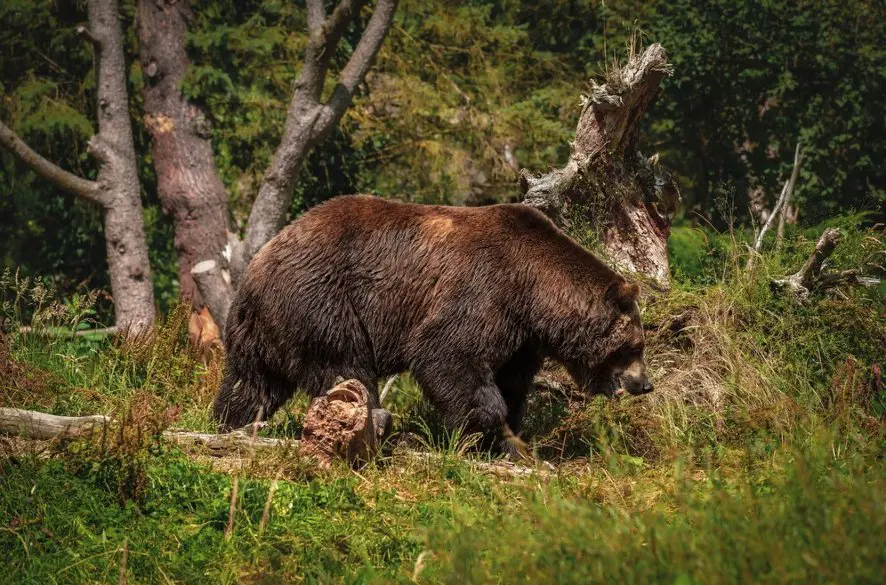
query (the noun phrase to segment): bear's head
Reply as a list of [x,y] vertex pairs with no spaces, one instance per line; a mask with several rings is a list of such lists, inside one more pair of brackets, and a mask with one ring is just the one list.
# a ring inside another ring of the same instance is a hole
[[639,286],[620,280],[612,283],[607,289],[603,301],[606,324],[603,334],[594,333],[590,344],[593,348],[586,359],[566,361],[565,365],[576,382],[586,391],[592,394],[604,394],[608,396],[615,396],[625,392],[636,396],[653,391],[653,387],[647,376],[644,358],[645,338],[637,302]]

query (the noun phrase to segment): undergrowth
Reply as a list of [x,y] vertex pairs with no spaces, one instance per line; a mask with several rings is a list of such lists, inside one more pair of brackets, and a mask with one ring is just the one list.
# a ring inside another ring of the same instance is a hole
[[[615,401],[580,396],[554,364],[544,371],[545,387],[533,395],[525,435],[537,456],[557,464],[555,475],[503,481],[471,465],[470,437],[445,432],[408,374],[397,379],[387,404],[395,414],[395,430],[414,448],[438,453],[435,458],[412,458],[397,449],[357,472],[342,466],[323,472],[292,453],[223,465],[183,454],[157,439],[168,426],[210,431],[209,409],[223,363],[192,348],[187,339],[188,308],[173,309],[152,339],[134,343],[101,336],[73,336],[62,333],[89,325],[89,297],[64,305],[11,274],[4,275],[5,300],[0,349],[0,404],[64,414],[109,414],[121,423],[105,436],[50,444],[28,444],[0,438],[0,583],[120,583],[121,568],[130,583],[382,583],[561,583],[634,582],[691,583],[880,582],[886,560],[880,540],[886,528],[886,473],[882,464],[886,410],[881,369],[886,338],[882,288],[847,288],[800,305],[772,290],[770,280],[797,270],[821,231],[790,229],[784,246],[745,269],[747,251],[737,235],[695,234],[699,249],[673,254],[677,282],[670,294],[647,297],[641,310],[647,331],[647,358],[656,388],[652,395]],[[882,278],[882,232],[854,230],[856,218],[840,220],[846,236],[831,261],[835,269],[858,268]],[[264,435],[298,437],[309,401],[298,396],[272,420]],[[239,488],[230,514],[235,477]]]

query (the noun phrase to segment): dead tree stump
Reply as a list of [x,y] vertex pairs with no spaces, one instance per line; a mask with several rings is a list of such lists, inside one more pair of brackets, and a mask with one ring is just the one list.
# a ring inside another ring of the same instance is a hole
[[575,232],[592,230],[599,237],[606,255],[619,269],[648,276],[655,287],[667,289],[670,281],[667,247],[671,220],[679,202],[679,190],[669,174],[658,164],[658,155],[644,156],[638,149],[640,120],[654,98],[663,78],[672,73],[664,48],[654,43],[641,54],[632,54],[624,67],[609,71],[603,84],[592,81],[589,93],[582,96],[582,108],[569,160],[563,168],[537,176],[523,169],[520,181],[525,203],[539,208],[561,226]]
[[321,467],[330,467],[334,458],[346,459],[351,465],[370,460],[378,449],[378,439],[366,388],[358,380],[348,380],[340,383],[328,391],[326,395],[314,399],[306,415],[301,442],[301,452],[314,458]]

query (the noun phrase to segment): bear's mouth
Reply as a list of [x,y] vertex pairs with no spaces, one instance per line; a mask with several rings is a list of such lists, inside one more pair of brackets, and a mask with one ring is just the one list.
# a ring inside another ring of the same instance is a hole
[[624,392],[619,375],[615,374],[609,374],[596,379],[597,383],[592,386],[593,389],[592,394],[601,395],[601,394],[609,398],[617,398],[620,394]]
[[613,400],[618,400],[627,394],[627,392],[623,384],[623,380],[621,374],[614,374],[613,377],[612,384],[613,390],[610,396]]

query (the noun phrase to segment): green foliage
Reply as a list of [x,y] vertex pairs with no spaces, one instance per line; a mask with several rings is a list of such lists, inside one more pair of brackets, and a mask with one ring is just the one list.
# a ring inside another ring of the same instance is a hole
[[672,512],[663,506],[634,514],[608,506],[599,507],[555,495],[533,495],[519,514],[509,508],[480,521],[457,522],[455,531],[448,523],[431,532],[429,544],[435,560],[425,573],[428,582],[465,583],[533,582],[556,583],[652,582],[657,583],[826,583],[834,582],[877,583],[884,560],[876,544],[879,532],[886,528],[882,492],[886,479],[881,468],[848,458],[830,462],[823,453],[812,457],[800,455],[793,461],[786,458],[748,482],[726,481],[714,471],[702,488],[677,495]]
[[[307,40],[304,8],[295,4],[266,0],[246,2],[198,2],[195,7],[195,17],[190,30],[189,43],[193,63],[183,88],[185,95],[204,108],[212,124],[213,145],[220,176],[231,194],[232,211],[239,225],[244,225],[264,173],[279,142],[284,127],[287,108]],[[295,191],[291,207],[293,215],[336,194],[358,192],[357,178],[364,170],[367,149],[355,145],[347,133],[338,130],[310,154]],[[333,67],[341,67],[356,39],[357,30],[349,30],[342,42],[343,49],[333,61]],[[331,91],[334,77],[329,75],[327,91]]]
[[[806,221],[817,222],[835,213],[880,208],[886,196],[883,170],[873,161],[883,159],[885,125],[882,115],[871,108],[886,87],[886,52],[882,49],[886,31],[886,14],[883,3],[863,1],[808,0],[803,2],[723,1],[701,3],[684,0],[655,2],[642,25],[651,39],[664,43],[673,62],[676,76],[664,83],[664,92],[647,122],[655,141],[661,144],[664,159],[686,183],[686,189],[702,213],[710,212],[712,195],[721,184],[732,184],[742,194],[761,187],[772,202],[791,171],[794,147],[799,139],[806,155],[794,199]],[[746,209],[743,194],[739,210]]]
[[824,440],[812,448],[765,458],[762,468],[737,481],[710,469],[698,480],[679,465],[664,474],[634,477],[643,500],[613,498],[598,504],[593,495],[608,483],[603,474],[580,485],[567,476],[544,485],[498,483],[475,474],[456,461],[446,470],[412,466],[398,477],[396,486],[387,485],[376,469],[363,471],[364,480],[343,474],[309,480],[279,482],[271,504],[272,520],[264,532],[258,530],[271,481],[241,477],[234,537],[224,538],[231,493],[231,478],[194,464],[174,453],[153,455],[147,468],[148,490],[144,502],[119,505],[105,471],[78,457],[42,462],[30,458],[0,464],[0,510],[8,530],[0,532],[8,570],[1,579],[15,578],[18,583],[36,583],[54,579],[74,584],[118,579],[124,539],[128,550],[127,574],[133,582],[173,581],[182,583],[266,581],[350,582],[355,583],[410,582],[413,575],[423,583],[485,583],[518,582],[591,583],[627,580],[668,583],[739,583],[878,582],[884,559],[877,541],[885,526],[883,494],[886,481],[881,466],[870,465],[870,454],[857,449],[834,458]]

